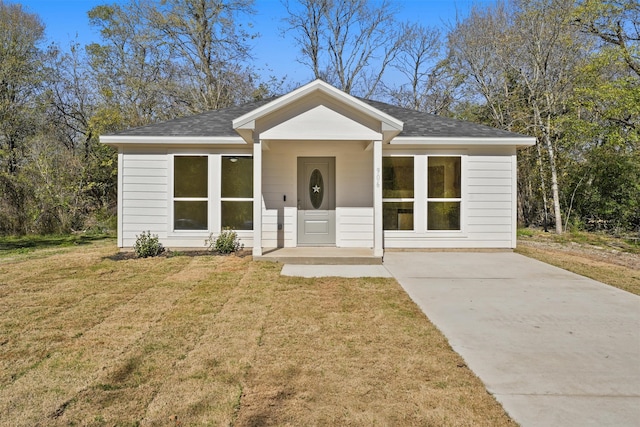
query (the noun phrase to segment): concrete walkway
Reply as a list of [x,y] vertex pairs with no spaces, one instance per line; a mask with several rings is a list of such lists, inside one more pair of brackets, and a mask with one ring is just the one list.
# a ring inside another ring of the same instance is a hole
[[541,426],[640,426],[640,297],[525,257],[514,253],[446,253],[386,252],[383,263],[434,324],[445,334],[454,350],[459,353],[514,420],[524,427]]

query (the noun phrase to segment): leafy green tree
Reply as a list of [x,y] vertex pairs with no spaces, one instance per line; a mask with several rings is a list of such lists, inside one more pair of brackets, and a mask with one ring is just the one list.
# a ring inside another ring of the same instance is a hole
[[43,51],[39,46],[44,36],[44,26],[36,15],[25,12],[21,5],[8,3],[0,0],[0,232],[20,233],[25,231],[27,220],[24,207],[29,191],[29,183],[18,178],[19,171],[23,165],[26,140],[33,134],[37,111],[37,99],[44,78],[46,74],[43,67]]
[[575,12],[574,18],[578,28],[600,41],[599,47],[591,52],[588,63],[582,68],[577,79],[573,98],[563,125],[566,130],[566,137],[575,147],[575,166],[567,176],[573,190],[568,204],[573,210],[575,219],[571,221],[589,229],[640,230],[640,101],[639,56],[640,38],[638,32],[640,20],[640,5],[631,1],[609,1],[605,2],[583,1]]

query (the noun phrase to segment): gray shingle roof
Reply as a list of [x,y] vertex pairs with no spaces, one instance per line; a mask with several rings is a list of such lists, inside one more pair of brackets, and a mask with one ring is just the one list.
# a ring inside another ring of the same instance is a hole
[[[163,122],[125,130],[114,134],[120,136],[153,136],[214,137],[239,136],[232,126],[233,120],[253,110],[274,100],[275,98],[264,100],[183,117]],[[381,102],[364,99],[359,100],[403,122],[404,126],[403,131],[397,136],[406,137],[454,137],[501,138],[514,138],[525,137],[522,135],[470,122],[453,119],[399,107]]]
[[403,137],[454,137],[497,138],[512,138],[525,137],[525,135],[515,133],[471,122],[459,120],[399,107],[381,102],[364,99],[360,100],[379,110],[400,120],[404,123],[403,130],[398,136]]

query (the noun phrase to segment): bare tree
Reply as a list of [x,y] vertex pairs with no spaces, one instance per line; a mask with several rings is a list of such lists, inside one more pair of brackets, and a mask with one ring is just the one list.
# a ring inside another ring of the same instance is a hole
[[251,58],[248,40],[255,36],[238,24],[238,16],[253,14],[253,0],[165,0],[159,4],[152,2],[141,3],[141,13],[148,18],[150,27],[157,31],[158,39],[172,47],[172,57],[181,67],[181,73],[186,81],[189,94],[190,109],[195,112],[219,108],[247,100],[255,88],[253,73],[244,65],[245,61]]
[[581,52],[580,38],[570,23],[574,5],[563,0],[515,0],[510,3],[499,3],[494,7],[482,10],[474,9],[468,19],[458,23],[449,40],[452,58],[461,73],[465,73],[470,88],[482,95],[491,111],[496,124],[510,130],[514,127],[533,133],[538,137],[538,157],[543,199],[546,214],[546,174],[543,169],[542,148],[546,152],[556,232],[563,233],[560,203],[556,118],[561,114],[572,91],[572,81],[581,62]]
[[303,0],[294,4],[284,0],[289,15],[285,20],[288,26],[286,31],[293,31],[301,50],[300,62],[310,67],[316,78],[322,79],[336,86],[345,92],[370,98],[377,90],[385,72],[397,57],[405,37],[395,19],[396,10],[388,0],[383,0],[375,5],[366,0]]
[[448,62],[440,59],[441,43],[439,30],[422,26],[423,25],[405,23],[402,30],[404,37],[397,59],[392,66],[402,75],[402,84],[388,89],[388,96],[397,104],[403,107],[436,114],[447,112],[453,100],[453,88],[455,84],[449,72]]

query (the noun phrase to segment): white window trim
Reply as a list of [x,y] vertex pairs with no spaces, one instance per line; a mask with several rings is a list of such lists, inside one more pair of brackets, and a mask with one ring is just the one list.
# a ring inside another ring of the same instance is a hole
[[401,234],[405,234],[409,233],[414,234],[416,233],[417,224],[416,207],[417,179],[418,173],[416,173],[416,168],[418,156],[411,154],[390,154],[384,155],[383,153],[383,157],[402,157],[400,158],[408,157],[413,158],[413,163],[414,171],[413,175],[414,181],[414,198],[382,198],[383,210],[384,208],[384,203],[412,202],[413,206],[413,228],[410,230],[391,230],[385,229],[383,224],[383,233]]
[[[466,213],[465,209],[466,191],[466,169],[467,155],[459,153],[427,153],[424,157],[424,180],[424,222],[423,226],[426,234],[435,237],[466,237]],[[430,157],[460,157],[461,161],[460,170],[461,178],[460,176],[461,193],[459,198],[428,198],[428,161]],[[428,227],[428,202],[460,202],[460,230],[430,230]]]
[[[217,206],[217,223],[216,223],[218,232],[222,231],[223,228],[222,223],[222,202],[228,201],[235,202],[255,202],[253,197],[238,198],[224,197],[221,196],[222,190],[222,162],[224,157],[244,157],[253,159],[254,156],[250,154],[225,154],[227,153],[218,155],[219,160],[218,171],[217,175],[218,179],[218,185],[216,186],[218,191]],[[255,227],[255,219],[252,214],[252,221],[254,224],[251,230],[234,230],[239,235],[248,235],[249,233],[253,234]]]
[[[212,167],[213,167],[212,157],[209,153],[195,152],[178,152],[169,154],[168,181],[169,179],[168,209],[169,213],[168,230],[168,237],[207,237],[210,233],[212,229],[212,204],[213,198],[211,180]],[[174,197],[175,157],[207,157],[207,197],[192,198]],[[174,201],[207,201],[207,230],[175,230],[174,227],[175,220]]]

